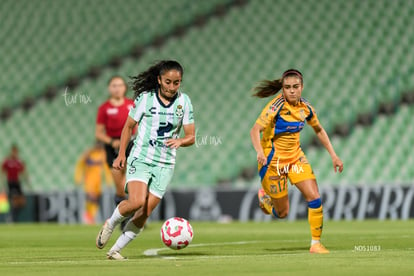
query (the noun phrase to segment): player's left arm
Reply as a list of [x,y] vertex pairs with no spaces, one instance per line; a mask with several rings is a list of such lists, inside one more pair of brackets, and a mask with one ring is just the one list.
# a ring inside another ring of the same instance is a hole
[[317,124],[312,126],[318,138],[323,145],[331,156],[335,172],[339,171],[340,172],[344,171],[343,170],[343,163],[340,158],[336,155],[335,151],[325,130],[320,124]]
[[78,185],[82,184],[83,181],[85,164],[84,159],[82,154],[81,158],[78,159],[75,165],[74,176],[74,181],[76,185]]
[[170,139],[165,142],[165,145],[171,148],[187,147],[193,145],[195,142],[195,127],[194,123],[191,124],[183,125],[184,133],[184,137],[175,139]]
[[3,176],[6,176],[7,172],[6,165],[6,161],[3,161],[1,169],[1,172]]
[[106,186],[112,186],[114,185],[113,180],[112,173],[107,163],[106,164],[106,160],[102,160],[104,161],[103,166],[104,173]]
[[7,179],[6,174],[5,163],[2,164],[2,165],[0,177],[0,193],[6,191],[6,177]]
[[31,184],[28,172],[25,164],[23,162],[23,166],[21,171],[21,175],[24,182],[29,189],[32,189],[33,188]]
[[182,120],[184,132],[184,137],[180,138],[170,139],[164,142],[167,147],[178,149],[176,148],[183,147],[187,147],[193,145],[195,142],[195,132],[194,115],[193,108],[191,102],[191,101],[187,96],[186,98],[186,102],[184,105],[184,112]]

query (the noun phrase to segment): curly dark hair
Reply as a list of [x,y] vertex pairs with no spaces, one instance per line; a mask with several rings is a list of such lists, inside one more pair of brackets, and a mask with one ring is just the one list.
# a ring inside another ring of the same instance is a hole
[[147,91],[151,91],[157,89],[158,85],[158,77],[168,71],[173,70],[177,70],[183,76],[184,71],[182,66],[177,61],[173,60],[162,60],[153,65],[143,72],[134,77],[130,77],[132,81],[132,90],[135,91],[134,98],[137,98],[142,92]]

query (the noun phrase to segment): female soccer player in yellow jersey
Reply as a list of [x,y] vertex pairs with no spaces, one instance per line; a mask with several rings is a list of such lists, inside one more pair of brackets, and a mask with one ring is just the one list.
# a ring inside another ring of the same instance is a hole
[[343,170],[343,163],[336,154],[324,129],[321,125],[313,108],[306,100],[301,97],[303,87],[303,76],[297,69],[290,69],[285,71],[280,79],[263,81],[256,87],[254,96],[263,98],[275,95],[282,89],[282,93],[274,97],[265,107],[256,121],[250,132],[252,142],[257,154],[258,168],[262,186],[258,193],[260,208],[267,214],[272,214],[277,218],[285,218],[288,214],[289,208],[287,179],[300,190],[308,204],[308,218],[312,235],[310,253],[330,253],[320,242],[323,224],[323,214],[322,203],[313,171],[300,146],[300,137],[299,133],[303,128],[306,121],[314,130],[318,138],[331,156],[335,172]]

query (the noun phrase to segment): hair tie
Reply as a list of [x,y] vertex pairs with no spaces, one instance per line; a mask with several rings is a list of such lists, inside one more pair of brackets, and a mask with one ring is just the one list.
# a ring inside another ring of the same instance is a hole
[[303,78],[302,74],[299,72],[295,70],[289,70],[285,72],[284,72],[282,76],[282,78],[285,78],[287,75],[292,74],[296,75],[297,76],[302,80]]

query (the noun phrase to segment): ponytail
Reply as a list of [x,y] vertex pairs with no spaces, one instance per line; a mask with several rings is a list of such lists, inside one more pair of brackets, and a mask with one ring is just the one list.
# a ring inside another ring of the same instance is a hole
[[280,91],[280,90],[283,86],[283,80],[288,77],[294,76],[299,78],[302,84],[303,84],[303,76],[301,72],[299,70],[295,69],[288,69],[283,73],[282,78],[274,80],[264,80],[260,82],[258,86],[256,86],[253,90],[256,92],[252,95],[261,98],[265,98],[274,95]]
[[172,70],[176,70],[180,72],[181,76],[183,76],[183,68],[177,61],[171,60],[163,60],[148,68],[146,71],[142,72],[134,77],[130,77],[132,81],[132,88],[135,92],[133,97],[136,98],[142,93],[146,91],[150,91],[158,89],[158,77],[162,75],[166,72]]
[[254,88],[255,93],[252,95],[259,98],[265,98],[274,95],[279,92],[282,87],[282,79],[278,79],[274,80],[264,80],[259,83],[259,85]]

